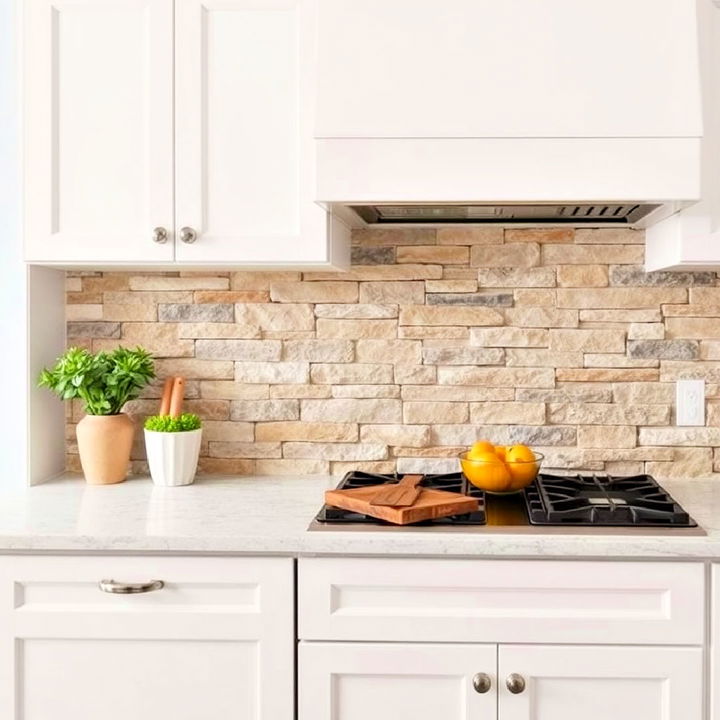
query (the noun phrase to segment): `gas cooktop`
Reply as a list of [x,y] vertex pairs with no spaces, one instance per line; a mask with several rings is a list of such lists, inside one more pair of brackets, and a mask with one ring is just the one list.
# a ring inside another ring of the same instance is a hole
[[[649,475],[618,477],[600,474],[557,475],[541,473],[533,484],[521,492],[510,495],[493,495],[482,492],[469,483],[461,472],[446,474],[429,474],[424,476],[421,487],[464,493],[478,499],[480,505],[478,511],[399,527],[369,516],[324,505],[311,524],[310,530],[376,530],[380,529],[413,530],[431,529],[444,531],[537,532],[541,526],[543,532],[620,532],[650,534],[662,533],[705,534],[676,501]],[[398,482],[402,475],[384,475],[356,471],[345,474],[338,489],[347,489]]]

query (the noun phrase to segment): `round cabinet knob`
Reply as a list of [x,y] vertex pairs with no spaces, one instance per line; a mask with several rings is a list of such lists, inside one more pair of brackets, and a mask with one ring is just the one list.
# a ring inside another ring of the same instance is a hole
[[195,230],[190,227],[186,226],[180,229],[180,239],[183,243],[190,244],[194,243],[197,238],[197,234]]
[[522,693],[525,689],[526,685],[525,679],[521,675],[516,673],[512,673],[507,677],[506,682],[506,686],[509,692],[513,694],[518,694]]
[[478,673],[474,675],[472,680],[473,686],[476,692],[480,694],[484,694],[488,692],[491,688],[491,679],[489,675],[485,673]]
[[156,227],[153,231],[153,240],[155,243],[162,244],[166,243],[168,238],[168,234],[167,230],[163,227]]

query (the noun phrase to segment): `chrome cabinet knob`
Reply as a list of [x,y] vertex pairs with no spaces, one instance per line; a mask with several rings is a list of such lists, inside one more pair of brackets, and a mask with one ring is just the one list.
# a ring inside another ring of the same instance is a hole
[[158,227],[154,228],[153,233],[153,240],[155,243],[162,244],[166,243],[168,238],[168,234],[167,230],[163,227]]
[[484,694],[488,692],[491,688],[491,679],[489,675],[485,673],[476,673],[473,677],[472,681],[473,687],[476,692],[480,694]]
[[525,679],[521,675],[516,673],[511,673],[506,679],[506,686],[509,692],[513,694],[518,694],[522,693],[525,689],[526,685]]
[[194,243],[197,238],[197,234],[195,230],[190,227],[186,226],[180,229],[180,239],[183,243],[190,244]]
[[124,583],[116,581],[112,579],[105,579],[100,581],[98,585],[100,590],[107,593],[116,594],[135,594],[146,593],[162,589],[164,586],[164,582],[159,580],[153,580],[143,583]]

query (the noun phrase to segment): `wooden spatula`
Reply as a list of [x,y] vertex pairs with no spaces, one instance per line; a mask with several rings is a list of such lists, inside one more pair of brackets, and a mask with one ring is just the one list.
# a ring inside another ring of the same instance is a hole
[[421,491],[417,486],[423,480],[423,475],[419,474],[407,474],[396,484],[382,486],[374,496],[370,499],[370,505],[378,505],[398,507],[403,507],[412,506],[417,500]]

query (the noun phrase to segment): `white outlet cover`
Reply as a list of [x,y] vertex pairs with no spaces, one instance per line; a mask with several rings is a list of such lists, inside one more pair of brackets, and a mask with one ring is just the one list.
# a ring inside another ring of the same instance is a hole
[[676,385],[676,426],[705,426],[705,381],[702,379],[679,379]]

